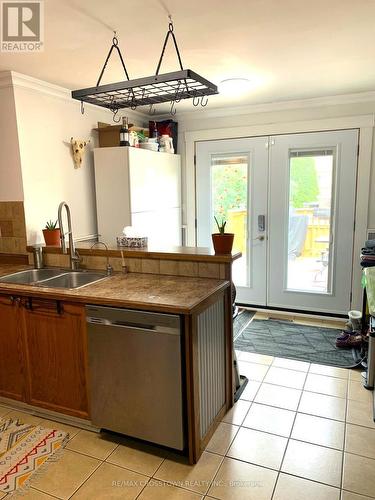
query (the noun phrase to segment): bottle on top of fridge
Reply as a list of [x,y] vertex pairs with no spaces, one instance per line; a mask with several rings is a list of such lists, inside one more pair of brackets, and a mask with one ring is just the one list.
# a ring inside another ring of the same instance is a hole
[[128,119],[127,117],[123,117],[122,120],[122,125],[120,129],[120,146],[130,146],[129,137],[128,123]]

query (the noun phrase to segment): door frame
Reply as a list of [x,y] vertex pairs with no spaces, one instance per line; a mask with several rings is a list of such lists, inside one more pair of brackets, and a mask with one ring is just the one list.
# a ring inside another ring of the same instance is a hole
[[372,148],[375,119],[375,115],[354,116],[283,123],[202,130],[184,133],[185,143],[185,166],[184,170],[185,184],[183,211],[186,238],[185,245],[196,246],[196,187],[195,164],[196,142],[215,140],[277,135],[310,132],[318,132],[351,129],[359,129],[359,147],[357,175],[355,219],[354,238],[352,268],[352,293],[351,308],[361,309],[362,298],[361,275],[361,269],[358,263],[360,251],[367,237],[368,221],[368,208],[369,202]]

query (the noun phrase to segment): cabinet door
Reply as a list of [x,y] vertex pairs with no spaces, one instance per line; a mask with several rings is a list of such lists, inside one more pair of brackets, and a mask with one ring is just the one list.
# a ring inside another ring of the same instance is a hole
[[26,301],[23,312],[26,343],[28,376],[27,393],[27,399],[29,403],[37,406],[83,418],[88,418],[87,369],[87,351],[85,313],[83,306],[74,304],[62,303],[51,300],[32,299],[32,301]]
[[0,395],[9,398],[24,401],[24,375],[23,352],[23,343],[19,312],[18,308],[19,301],[10,296],[0,296]]

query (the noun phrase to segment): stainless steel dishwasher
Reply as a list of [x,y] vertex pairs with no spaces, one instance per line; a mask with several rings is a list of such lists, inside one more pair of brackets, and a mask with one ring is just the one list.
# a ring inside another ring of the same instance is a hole
[[136,311],[110,307],[86,306],[88,329],[89,365],[91,394],[91,421],[96,426],[180,450],[184,449],[184,433],[183,418],[180,317],[173,315]]

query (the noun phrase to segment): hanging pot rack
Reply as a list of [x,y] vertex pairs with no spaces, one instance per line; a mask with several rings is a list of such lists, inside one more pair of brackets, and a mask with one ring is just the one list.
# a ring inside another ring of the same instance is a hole
[[[72,98],[81,101],[81,112],[84,112],[84,106],[85,102],[109,109],[113,112],[115,117],[119,109],[130,108],[134,110],[139,106],[150,106],[150,114],[155,114],[154,105],[167,102],[171,103],[171,115],[176,113],[175,104],[184,99],[193,99],[193,105],[198,107],[199,103],[203,107],[207,105],[207,96],[218,94],[217,86],[190,69],[184,69],[174,33],[171,17],[169,25],[155,75],[147,77],[130,80],[121,52],[118,46],[118,39],[115,31],[111,46],[95,87],[72,91]],[[109,60],[114,50],[118,53],[126,77],[125,81],[104,85],[100,85],[103,76]],[[163,74],[159,74],[168,40],[172,38],[181,70]]]

